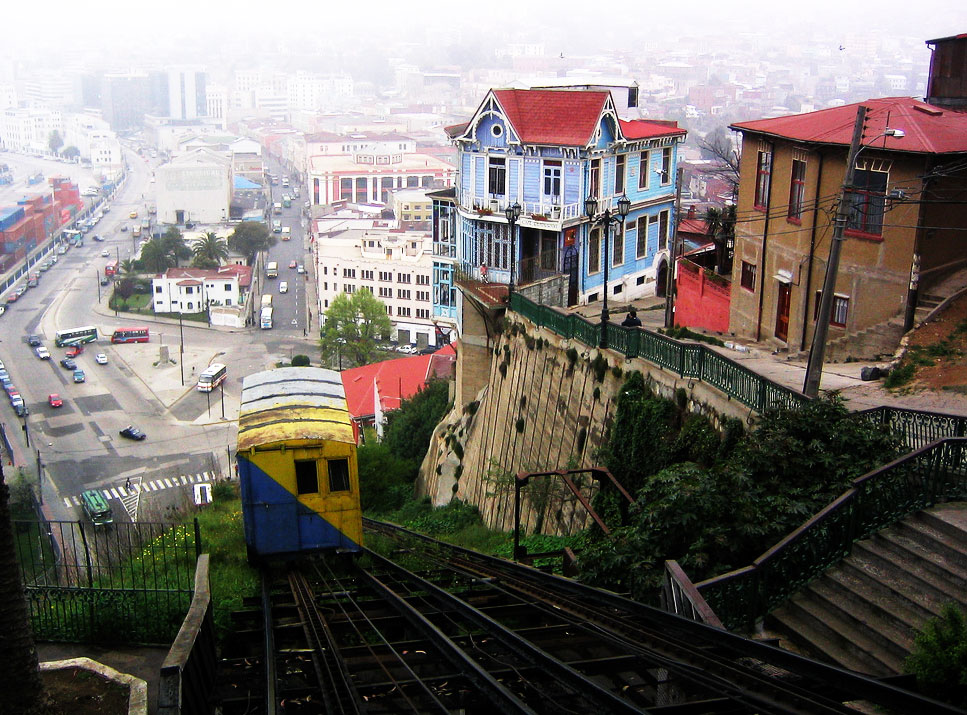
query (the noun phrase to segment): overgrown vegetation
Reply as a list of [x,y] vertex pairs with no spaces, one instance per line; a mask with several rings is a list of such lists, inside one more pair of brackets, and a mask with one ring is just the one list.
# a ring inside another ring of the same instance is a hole
[[658,332],[674,339],[685,340],[689,340],[706,343],[718,346],[725,346],[724,342],[718,338],[700,333],[695,332],[684,326],[676,326],[666,329],[658,329]]
[[967,320],[960,321],[950,334],[936,342],[925,345],[914,344],[909,346],[902,360],[887,376],[884,382],[885,387],[893,389],[901,387],[913,380],[919,368],[931,366],[943,360],[963,358],[964,352],[962,346],[967,335]]
[[580,561],[584,581],[653,601],[665,559],[677,559],[693,580],[700,580],[747,564],[846,489],[852,479],[899,455],[899,442],[886,430],[851,418],[841,398],[832,395],[794,410],[780,410],[764,415],[756,432],[744,433],[739,422],[727,419],[720,434],[704,417],[686,414],[674,402],[654,396],[639,372],[630,374],[618,397],[614,422],[600,456],[613,475],[636,497],[629,508],[608,488],[598,494],[594,506],[614,530],[607,539],[596,529]]
[[914,649],[905,661],[904,670],[916,676],[919,688],[922,692],[961,708],[967,708],[967,615],[954,603],[946,603],[939,616],[928,621],[921,632],[916,635]]

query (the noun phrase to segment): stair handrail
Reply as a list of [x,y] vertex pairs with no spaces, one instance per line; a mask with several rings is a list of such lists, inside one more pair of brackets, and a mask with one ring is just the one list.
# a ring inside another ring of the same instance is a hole
[[853,480],[852,487],[747,566],[700,582],[694,586],[727,628],[751,630],[757,620],[785,601],[810,581],[849,554],[854,542],[863,539],[911,514],[940,502],[967,499],[967,437],[950,437],[929,444]]

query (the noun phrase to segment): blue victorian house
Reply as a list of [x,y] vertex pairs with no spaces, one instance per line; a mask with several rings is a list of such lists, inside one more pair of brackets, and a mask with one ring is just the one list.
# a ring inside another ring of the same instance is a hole
[[[677,147],[686,133],[673,122],[620,119],[609,90],[491,90],[469,122],[446,129],[458,149],[458,180],[453,194],[435,196],[435,312],[455,318],[454,271],[486,284],[507,284],[526,293],[528,285],[557,277],[561,280],[560,303],[569,306],[598,301],[604,297],[606,273],[608,297],[624,302],[646,294],[663,293],[674,210]],[[609,223],[599,220],[605,210],[613,218]],[[619,218],[619,200],[626,196],[620,208],[627,214]]]

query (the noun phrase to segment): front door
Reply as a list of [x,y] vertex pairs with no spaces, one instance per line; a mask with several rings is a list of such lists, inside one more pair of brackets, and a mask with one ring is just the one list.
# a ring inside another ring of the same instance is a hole
[[568,282],[567,306],[570,307],[576,305],[578,301],[578,253],[576,247],[572,245],[565,248],[563,257],[562,268],[563,273],[567,276]]
[[791,297],[791,285],[781,281],[778,286],[777,312],[776,316],[775,337],[784,342],[788,342],[788,335],[789,317]]

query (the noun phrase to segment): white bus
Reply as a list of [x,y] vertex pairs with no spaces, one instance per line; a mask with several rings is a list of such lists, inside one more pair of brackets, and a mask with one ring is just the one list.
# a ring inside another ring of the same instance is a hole
[[86,326],[84,327],[57,331],[55,335],[55,343],[57,347],[62,347],[82,344],[98,340],[98,332],[96,327],[92,326]]
[[196,387],[198,391],[206,392],[210,392],[225,380],[227,375],[227,367],[223,364],[214,363],[208,366],[200,375]]
[[273,310],[271,306],[262,308],[260,316],[260,329],[271,329],[273,326]]

